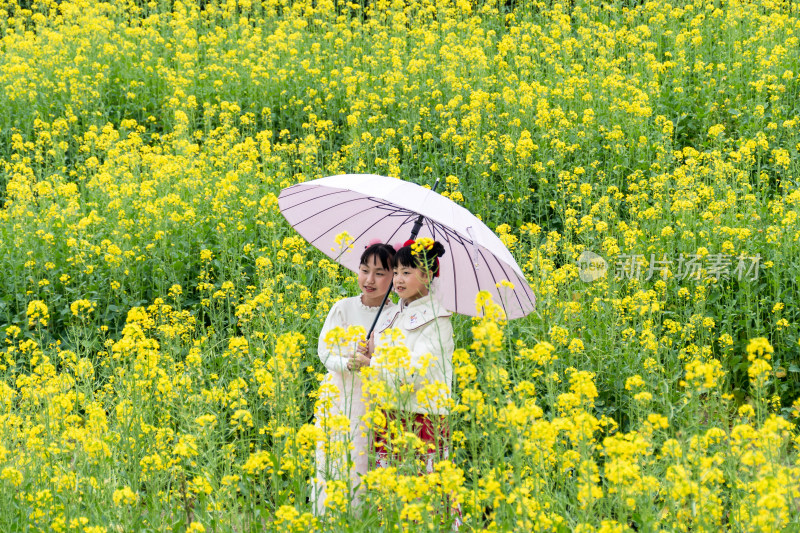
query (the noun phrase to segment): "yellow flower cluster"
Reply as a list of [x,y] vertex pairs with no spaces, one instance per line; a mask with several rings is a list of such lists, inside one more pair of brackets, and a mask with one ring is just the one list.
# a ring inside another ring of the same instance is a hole
[[70,305],[70,309],[73,315],[74,316],[82,319],[86,319],[95,309],[95,303],[85,299],[77,300]]
[[423,255],[425,251],[431,250],[434,244],[434,240],[426,237],[422,237],[415,240],[415,242],[411,246],[413,255]]
[[27,310],[28,325],[32,327],[40,325],[43,326],[47,326],[50,317],[47,305],[43,302],[39,300],[34,300],[29,302]]

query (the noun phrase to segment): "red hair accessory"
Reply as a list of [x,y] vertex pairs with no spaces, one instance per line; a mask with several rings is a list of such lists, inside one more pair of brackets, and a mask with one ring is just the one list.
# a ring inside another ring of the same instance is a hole
[[[434,261],[435,269],[434,277],[439,277],[440,271],[439,258],[435,256]],[[408,239],[403,245],[403,247],[411,246],[417,242],[413,239]]]

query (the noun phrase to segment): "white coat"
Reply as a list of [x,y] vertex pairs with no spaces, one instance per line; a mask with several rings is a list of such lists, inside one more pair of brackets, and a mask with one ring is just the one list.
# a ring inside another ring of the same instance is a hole
[[[333,405],[328,413],[316,412],[316,424],[320,427],[324,426],[321,416],[330,417],[341,414],[346,415],[350,423],[350,434],[345,439],[345,446],[351,446],[350,455],[353,467],[350,471],[350,484],[351,490],[360,483],[360,477],[368,472],[368,443],[365,426],[361,420],[366,410],[362,395],[362,380],[357,372],[352,372],[347,369],[348,357],[355,352],[356,345],[330,347],[326,341],[326,335],[336,327],[363,326],[366,332],[372,324],[378,308],[365,306],[361,301],[361,295],[340,300],[331,307],[320,334],[318,345],[318,356],[329,372],[322,383],[335,385],[339,392],[332,400]],[[314,487],[315,510],[318,515],[324,514],[326,494],[326,472],[341,470],[347,464],[346,457],[340,458],[326,457],[322,443],[318,443],[316,454],[317,464]],[[391,314],[398,308],[391,300],[387,300],[381,318]],[[353,493],[352,505],[357,506],[359,498],[357,493]]]
[[[378,370],[378,377],[387,384],[390,391],[389,408],[429,415],[439,415],[448,414],[452,390],[453,371],[452,358],[454,350],[453,329],[450,319],[451,315],[431,293],[406,305],[402,304],[378,324],[377,330],[382,332],[376,345],[371,366]],[[398,365],[389,353],[390,348],[401,344],[407,347],[409,359],[402,365]],[[396,328],[401,332],[401,338],[393,341],[390,330]]]

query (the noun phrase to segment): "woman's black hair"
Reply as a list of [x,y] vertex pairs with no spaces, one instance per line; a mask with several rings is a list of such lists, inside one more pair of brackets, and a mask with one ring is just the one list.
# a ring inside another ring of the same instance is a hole
[[437,259],[445,254],[445,247],[439,242],[435,240],[431,250],[424,250],[424,254],[418,255],[414,255],[411,245],[405,246],[399,249],[394,257],[394,262],[396,266],[402,266],[416,268],[423,270],[429,270],[434,277],[438,276],[439,270],[439,263]]
[[384,269],[388,270],[392,270],[394,265],[395,249],[391,246],[384,243],[376,243],[367,247],[362,254],[360,260],[360,265],[367,265],[370,258],[374,256]]

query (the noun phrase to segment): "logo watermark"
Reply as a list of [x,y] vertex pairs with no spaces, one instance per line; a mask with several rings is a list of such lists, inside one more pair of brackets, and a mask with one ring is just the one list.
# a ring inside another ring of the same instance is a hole
[[[753,256],[742,254],[737,256],[722,253],[699,255],[700,254],[680,254],[676,257],[668,257],[665,253],[659,257],[651,253],[649,259],[643,254],[621,254],[613,258],[613,275],[616,280],[634,279],[647,281],[656,278],[660,278],[665,281],[669,278],[679,281],[687,280],[700,281],[702,273],[719,281],[735,278],[739,281],[754,281],[758,279],[761,262],[760,253]],[[577,261],[580,279],[585,282],[591,282],[606,276],[609,270],[608,262],[598,254],[587,250],[581,253]]]
[[586,250],[581,253],[578,259],[579,271],[579,276],[582,281],[587,282],[592,282],[606,276],[608,268],[607,263],[604,258],[593,252]]

